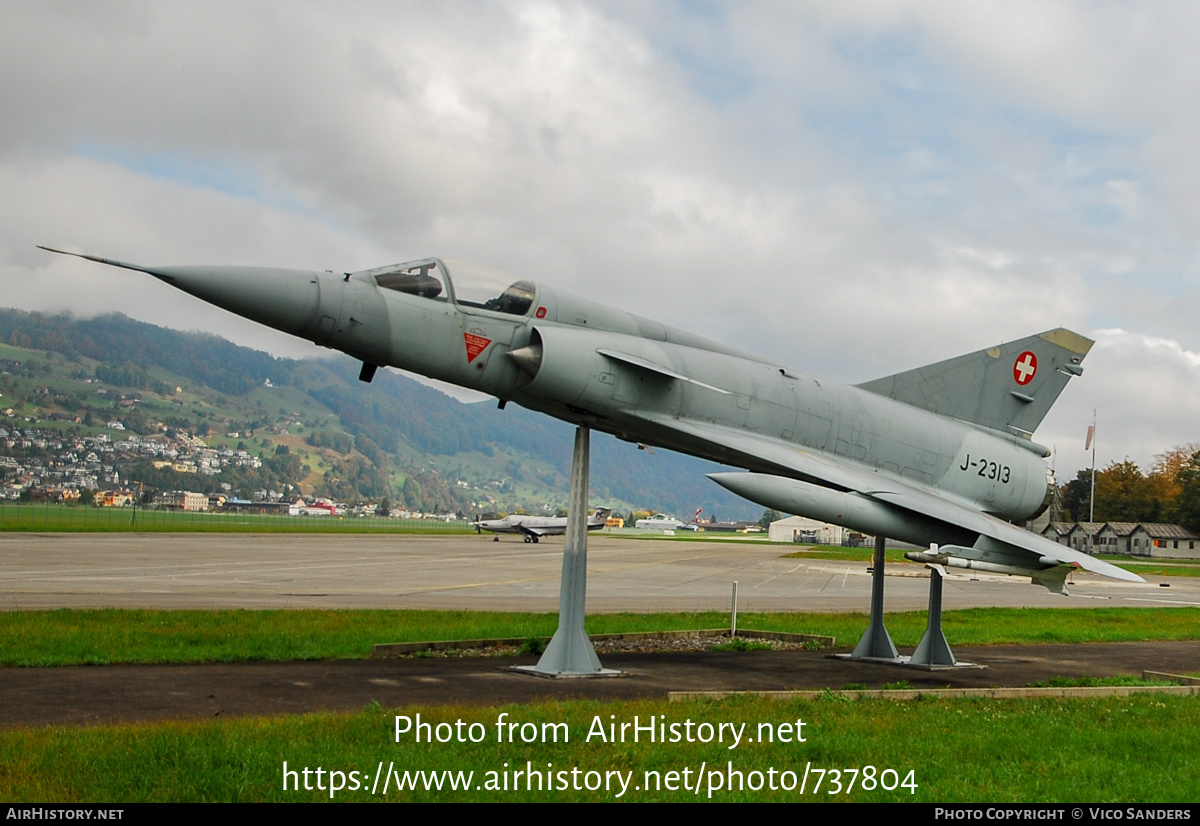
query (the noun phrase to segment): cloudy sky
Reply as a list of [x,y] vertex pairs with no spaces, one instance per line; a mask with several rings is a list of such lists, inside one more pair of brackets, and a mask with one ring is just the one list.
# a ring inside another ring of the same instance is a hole
[[765,354],[802,369],[853,383],[1062,325],[1096,339],[1082,378],[1073,382],[1036,437],[1056,448],[1060,479],[1087,463],[1083,434],[1097,408],[1100,464],[1129,457],[1144,467],[1169,446],[1200,440],[1200,16],[1200,5],[1184,2],[652,2],[204,2],[6,2],[0,60],[0,305],[85,315],[116,310],[160,325],[216,332],[281,355],[304,355],[316,349],[242,322],[143,276],[44,253],[35,244],[58,245],[142,264],[231,263],[350,271],[429,255],[478,261]]

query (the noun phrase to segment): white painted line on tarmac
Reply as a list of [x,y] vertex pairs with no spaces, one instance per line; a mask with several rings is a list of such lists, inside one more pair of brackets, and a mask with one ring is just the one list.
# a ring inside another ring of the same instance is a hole
[[1196,606],[1200,606],[1200,602],[1161,599],[1139,598],[1127,597],[1126,599],[1130,601],[1147,602],[1169,604]]

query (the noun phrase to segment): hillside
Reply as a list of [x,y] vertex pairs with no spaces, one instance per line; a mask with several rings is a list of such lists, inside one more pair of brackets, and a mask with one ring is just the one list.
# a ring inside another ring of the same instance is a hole
[[[0,427],[10,433],[0,437],[0,479],[11,491],[20,479],[94,479],[99,487],[114,470],[122,483],[140,482],[148,489],[186,489],[251,496],[258,492],[315,494],[349,502],[366,500],[424,511],[539,511],[566,506],[572,427],[510,404],[503,412],[491,403],[465,404],[396,372],[380,371],[370,385],[357,381],[358,363],[346,358],[284,360],[204,334],[173,331],[114,315],[84,319],[0,309]],[[730,495],[704,477],[720,466],[659,449],[652,453],[597,433],[592,443],[592,500],[621,510],[646,509],[689,515],[698,507],[724,518],[757,518],[762,509]],[[97,456],[82,439],[105,434],[122,448]],[[189,437],[200,437],[206,449],[202,454]],[[183,472],[164,465],[195,467],[199,472]],[[86,449],[96,461],[76,455]]]

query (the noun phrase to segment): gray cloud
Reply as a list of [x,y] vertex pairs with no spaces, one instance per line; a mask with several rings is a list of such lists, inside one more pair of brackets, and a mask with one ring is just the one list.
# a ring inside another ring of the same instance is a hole
[[696,10],[673,3],[201,3],[145,2],[20,4],[0,28],[0,188],[0,288],[10,306],[87,313],[116,310],[170,326],[209,329],[282,354],[314,352],[138,277],[40,253],[37,243],[73,245],[90,252],[149,263],[215,262],[353,269],[430,254],[478,260],[845,380],[859,381],[1064,324],[1099,339],[1085,377],[1069,388],[1038,438],[1065,440],[1100,407],[1109,457],[1144,461],[1174,443],[1195,440],[1198,333],[1200,204],[1194,99],[1200,73],[1190,40],[1198,13],[1189,5],[879,3],[716,4]]

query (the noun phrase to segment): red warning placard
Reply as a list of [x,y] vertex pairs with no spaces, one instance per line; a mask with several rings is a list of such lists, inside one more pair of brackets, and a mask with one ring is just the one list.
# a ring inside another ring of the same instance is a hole
[[484,351],[491,343],[490,339],[470,333],[465,333],[464,336],[468,363],[470,363]]

